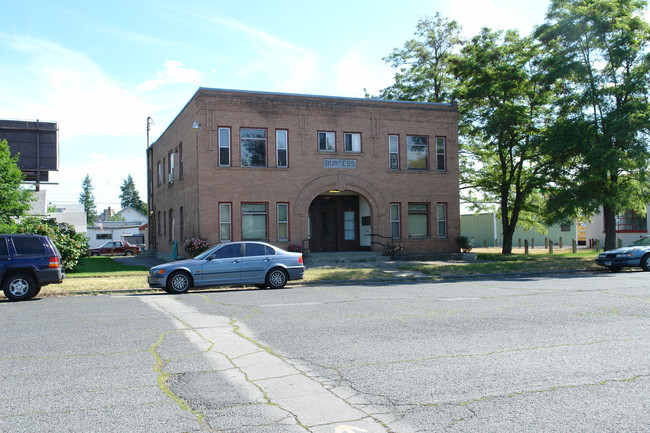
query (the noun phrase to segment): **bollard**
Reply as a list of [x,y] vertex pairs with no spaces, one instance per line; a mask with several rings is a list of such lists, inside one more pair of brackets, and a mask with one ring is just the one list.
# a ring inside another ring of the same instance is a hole
[[559,249],[562,249],[563,247],[563,238],[561,237],[559,237]]
[[535,247],[535,240],[536,239],[532,238],[531,243],[531,248],[534,249]]
[[485,249],[486,247],[487,249],[488,245],[487,239],[485,239],[483,245]]
[[595,242],[595,250],[596,252],[600,251],[600,239],[596,239]]
[[554,253],[553,250],[554,246],[553,241],[549,239],[548,242],[549,254],[553,254]]
[[574,254],[577,253],[577,243],[575,239],[572,239],[572,251]]
[[524,244],[525,254],[529,254],[529,246],[527,238],[524,242]]
[[617,242],[618,248],[621,248],[622,246],[622,240],[619,236],[619,238],[617,238]]
[[518,248],[521,248],[522,246],[522,241],[520,237],[518,240]]
[[544,243],[544,248],[548,248],[548,238],[545,238]]

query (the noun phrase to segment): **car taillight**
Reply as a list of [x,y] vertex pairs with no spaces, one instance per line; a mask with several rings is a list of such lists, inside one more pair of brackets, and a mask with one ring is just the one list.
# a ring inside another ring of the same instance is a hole
[[304,264],[302,255],[301,255],[298,260],[299,265],[300,264]]
[[60,261],[58,257],[50,257],[49,259],[49,263],[48,267],[51,268],[59,268],[60,266]]

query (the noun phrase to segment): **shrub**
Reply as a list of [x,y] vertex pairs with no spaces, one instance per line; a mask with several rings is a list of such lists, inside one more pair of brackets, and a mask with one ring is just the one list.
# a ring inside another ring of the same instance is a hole
[[193,237],[186,239],[183,243],[183,247],[190,256],[194,257],[200,254],[210,248],[210,244],[205,238],[198,236],[200,237]]
[[302,247],[300,245],[294,244],[290,244],[287,249],[288,251],[293,252],[297,252],[302,253],[303,251]]
[[46,218],[28,217],[21,220],[16,227],[16,233],[27,233],[48,236],[56,246],[62,257],[62,266],[67,271],[72,271],[83,257],[87,255],[88,251],[88,240],[84,234],[77,234],[73,226],[66,223],[59,223],[53,218]]
[[457,239],[460,248],[463,253],[468,253],[472,250],[473,246],[473,240],[466,236],[459,236]]

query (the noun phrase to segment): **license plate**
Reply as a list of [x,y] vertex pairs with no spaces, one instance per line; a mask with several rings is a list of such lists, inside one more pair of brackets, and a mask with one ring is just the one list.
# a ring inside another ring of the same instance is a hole
[[612,262],[610,261],[606,261],[604,262],[605,266],[611,266],[612,264]]

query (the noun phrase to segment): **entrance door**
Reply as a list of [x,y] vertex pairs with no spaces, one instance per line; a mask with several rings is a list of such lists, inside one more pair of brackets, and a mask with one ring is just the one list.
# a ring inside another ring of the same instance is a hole
[[327,195],[317,197],[310,207],[312,237],[310,244],[311,251],[320,252],[353,251],[359,249],[359,203],[358,196],[331,196]]

